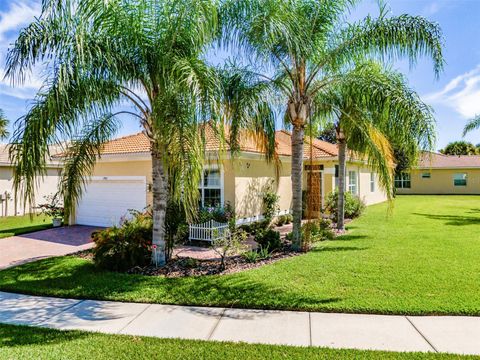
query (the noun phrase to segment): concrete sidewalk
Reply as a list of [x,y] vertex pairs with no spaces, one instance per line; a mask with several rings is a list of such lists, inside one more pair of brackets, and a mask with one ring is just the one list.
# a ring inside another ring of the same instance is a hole
[[459,354],[480,355],[480,317],[450,316],[433,317],[415,316],[396,316],[318,313],[217,308],[164,305],[64,299],[30,296],[0,292],[0,323],[27,325],[61,329],[74,329],[107,333],[157,337],[227,341],[304,346],[319,346],[323,347],[397,351],[444,352]]

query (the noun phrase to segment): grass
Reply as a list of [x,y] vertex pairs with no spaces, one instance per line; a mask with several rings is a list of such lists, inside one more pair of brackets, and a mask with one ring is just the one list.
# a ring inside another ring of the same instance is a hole
[[386,203],[370,207],[362,217],[349,224],[349,234],[332,241],[322,243],[314,250],[304,255],[283,260],[260,268],[231,275],[195,277],[175,279],[98,271],[90,261],[74,257],[63,257],[48,259],[5,270],[0,272],[0,290],[51,296],[125,301],[253,308],[393,314],[455,314],[480,315],[480,260],[480,196],[402,196],[395,201],[393,214],[388,217]]
[[52,227],[51,220],[45,216],[41,215],[38,216],[36,215],[31,219],[29,215],[25,215],[23,216],[18,216],[0,217],[0,238],[3,238],[27,233],[46,229]]
[[[7,325],[0,325],[0,359],[22,359],[26,360],[55,359],[94,359],[98,360],[105,359],[206,359],[287,359],[434,359],[450,359],[454,356],[446,354],[424,353],[400,353],[375,351],[339,350],[334,349],[242,344],[183,340],[162,339],[116,335],[108,335],[75,331],[63,331]],[[455,356],[463,359],[474,358],[465,356]]]

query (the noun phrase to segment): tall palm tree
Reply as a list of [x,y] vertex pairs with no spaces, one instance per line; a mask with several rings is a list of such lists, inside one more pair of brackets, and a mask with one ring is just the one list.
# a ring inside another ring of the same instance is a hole
[[4,114],[3,110],[0,109],[0,139],[4,139],[8,137],[9,133],[7,129],[8,123],[8,121]]
[[[120,127],[120,116],[128,116],[139,122],[150,141],[152,160],[153,223],[153,244],[158,247],[152,255],[156,264],[165,264],[165,218],[168,199],[180,201],[188,211],[198,206],[198,186],[205,154],[203,125],[207,121],[238,121],[244,127],[249,115],[256,130],[263,128],[261,118],[268,122],[268,107],[255,108],[244,112],[234,110],[221,113],[225,106],[220,106],[223,90],[219,72],[207,64],[204,58],[205,50],[216,36],[218,27],[217,4],[215,0],[120,0],[108,1],[86,0],[44,0],[41,16],[21,32],[7,58],[7,75],[15,82],[22,81],[26,72],[35,64],[45,62],[49,76],[28,113],[18,121],[11,155],[16,164],[14,189],[23,193],[23,201],[34,203],[35,178],[45,173],[49,144],[65,140],[69,142],[60,187],[67,211],[72,209],[80,197],[101,153],[102,144],[112,138]],[[125,110],[125,104],[133,105],[133,110]],[[236,99],[230,99],[230,104],[236,104]]]
[[292,153],[293,235],[294,246],[299,250],[303,248],[300,228],[302,212],[302,178],[304,135],[304,130],[310,120],[319,110],[319,104],[313,101],[319,94],[339,85],[345,78],[344,74],[350,70],[358,60],[371,57],[392,61],[406,56],[413,65],[420,56],[430,56],[433,60],[434,73],[438,74],[443,66],[441,30],[437,25],[417,16],[402,15],[397,17],[387,17],[383,9],[377,18],[369,16],[359,22],[347,23],[345,19],[351,9],[359,1],[345,0],[256,0],[242,1],[228,0],[223,4],[221,17],[224,43],[243,48],[251,59],[258,64],[262,64],[264,69],[258,76],[268,80],[283,98],[285,117],[292,128]]

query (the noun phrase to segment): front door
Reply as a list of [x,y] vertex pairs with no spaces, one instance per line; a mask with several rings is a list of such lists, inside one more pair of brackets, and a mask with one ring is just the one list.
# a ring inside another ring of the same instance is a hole
[[321,194],[322,194],[321,188],[322,184],[322,179],[321,172],[317,171],[308,171],[307,174],[307,217],[317,217],[320,215],[322,204],[322,198]]

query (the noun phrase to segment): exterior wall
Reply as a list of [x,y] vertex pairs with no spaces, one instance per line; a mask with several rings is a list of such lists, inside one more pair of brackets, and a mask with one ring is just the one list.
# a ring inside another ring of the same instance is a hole
[[361,199],[363,199],[366,205],[370,205],[386,201],[387,199],[386,193],[381,189],[379,181],[377,174],[374,175],[374,192],[371,191],[371,175],[372,171],[367,167],[358,167],[357,173],[359,174],[359,192],[358,194]]
[[[0,200],[0,216],[10,216],[21,215],[32,212],[36,212],[38,210],[26,207],[19,201],[15,201],[14,197],[13,180],[13,169],[10,167],[0,167],[0,195],[2,195],[2,200]],[[39,182],[36,189],[35,194],[36,205],[40,204],[45,202],[45,197],[56,193],[58,189],[59,173],[59,169],[51,168],[47,170],[47,174]],[[5,193],[7,193],[8,199],[4,201]]]
[[[365,165],[357,163],[347,163],[345,185],[348,192],[349,176],[349,171],[355,171],[357,176],[357,195],[368,205],[379,203],[387,200],[386,193],[381,188],[378,180],[378,176],[375,175],[375,187],[373,192],[371,191],[370,184],[370,175],[372,171]],[[318,161],[313,164],[319,164],[324,166],[323,173],[323,187],[322,191],[324,199],[323,204],[327,195],[336,189],[335,169],[336,161]],[[304,191],[307,187],[307,180],[306,171],[304,171],[303,186]],[[305,162],[307,165],[309,162]]]
[[[240,222],[259,219],[263,211],[262,194],[270,188],[280,196],[279,205],[280,213],[290,213],[292,202],[291,177],[291,162],[287,160],[282,161],[279,170],[279,178],[276,177],[275,165],[266,163],[264,159],[254,155],[229,160],[224,160],[222,164],[223,182],[223,196],[224,202],[228,202],[235,208],[237,217]],[[139,160],[133,161],[118,160],[97,163],[93,176],[145,176],[149,185],[152,181],[151,168],[151,160]],[[358,194],[368,205],[381,202],[386,200],[386,194],[381,190],[376,177],[374,193],[370,191],[370,170],[362,164],[348,163],[346,183],[348,186],[348,171],[353,170],[357,172],[358,180]],[[324,197],[335,189],[335,161],[327,160],[313,163],[325,165],[322,174],[322,193]],[[146,195],[148,204],[152,204],[152,195],[149,190]],[[304,171],[303,189],[306,189],[306,171]]]
[[[235,207],[237,217],[240,219],[245,218],[259,218],[263,212],[262,193],[267,190],[269,184],[272,183],[272,189],[280,196],[279,205],[281,212],[289,212],[291,205],[291,193],[290,162],[283,162],[279,170],[280,176],[276,182],[275,177],[275,169],[273,164],[267,164],[264,159],[258,158],[247,159],[241,157],[240,159],[228,160],[223,161],[222,165],[223,181],[223,191],[224,203],[228,202]],[[100,162],[96,165],[93,176],[146,176],[147,184],[151,184],[152,181],[151,160],[131,161],[118,161]],[[147,192],[147,204],[152,204],[152,195],[150,191]],[[215,165],[214,161],[211,165]]]
[[263,212],[262,194],[266,191],[271,188],[280,197],[279,202],[280,213],[288,213],[291,207],[292,191],[291,193],[290,162],[282,162],[279,169],[279,176],[276,180],[276,173],[274,165],[266,163],[264,159],[235,159],[232,164],[234,175],[234,194],[231,193],[232,189],[227,187],[225,182],[225,199],[235,198],[235,204],[236,214],[239,221],[258,219]]
[[[417,169],[411,171],[411,189],[397,189],[397,194],[480,194],[480,169]],[[453,181],[453,175],[456,173],[467,173],[467,186],[454,186]],[[431,174],[431,178],[422,178],[422,174],[427,172]]]

